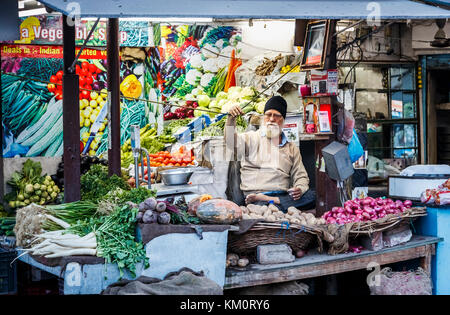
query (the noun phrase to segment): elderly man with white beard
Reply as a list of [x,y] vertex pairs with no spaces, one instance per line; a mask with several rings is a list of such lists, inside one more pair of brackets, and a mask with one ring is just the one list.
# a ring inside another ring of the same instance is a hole
[[314,192],[309,189],[309,179],[303,164],[299,148],[293,143],[288,141],[282,130],[286,116],[287,102],[280,96],[274,96],[265,103],[263,123],[259,130],[238,134],[235,129],[237,116],[243,115],[242,109],[238,106],[233,107],[229,112],[225,129],[225,139],[227,147],[232,150],[236,147],[238,158],[241,162],[241,183],[240,187],[244,195],[246,204],[266,204],[272,201],[281,211],[286,212],[288,208],[292,206],[304,210],[314,208],[315,198]]

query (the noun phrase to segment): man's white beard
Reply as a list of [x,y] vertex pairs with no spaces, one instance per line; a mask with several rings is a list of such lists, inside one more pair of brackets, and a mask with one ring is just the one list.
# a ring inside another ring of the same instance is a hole
[[263,131],[268,139],[272,139],[277,137],[281,134],[281,130],[279,126],[276,124],[268,123],[263,126]]

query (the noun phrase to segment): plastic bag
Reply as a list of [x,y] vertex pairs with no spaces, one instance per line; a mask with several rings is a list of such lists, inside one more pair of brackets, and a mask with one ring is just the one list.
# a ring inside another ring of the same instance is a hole
[[398,272],[394,272],[389,268],[383,268],[380,272],[380,274],[376,276],[379,281],[375,281],[370,287],[371,295],[432,295],[432,282],[429,274],[419,267],[417,271]]
[[337,127],[337,140],[343,143],[348,144],[349,144],[352,138],[355,124],[355,121],[353,116],[352,113],[345,109],[343,104],[340,104],[339,109],[337,115],[338,126]]
[[349,144],[348,145],[348,150],[350,157],[351,162],[353,163],[359,159],[363,154],[364,156],[364,151],[362,146],[356,133],[355,129],[353,129],[353,135]]
[[445,205],[450,204],[450,179],[447,180],[447,181],[440,185],[439,185],[437,189],[426,189],[421,195],[421,202],[424,203],[428,204]]

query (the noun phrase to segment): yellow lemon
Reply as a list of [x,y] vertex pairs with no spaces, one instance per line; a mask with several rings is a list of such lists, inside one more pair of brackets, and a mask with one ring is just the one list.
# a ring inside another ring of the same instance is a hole
[[96,117],[96,115],[95,114],[91,114],[91,116],[89,118],[92,124],[93,122],[94,124]]
[[102,89],[100,93],[100,94],[102,97],[102,98],[106,99],[107,97],[107,89]]
[[102,96],[101,95],[97,95],[99,96],[96,98],[97,103],[99,104],[104,100]]
[[99,128],[100,133],[101,132],[104,131],[104,130],[106,126],[106,124],[104,123],[102,123]]
[[80,101],[84,104],[83,105],[84,108],[88,106],[89,105],[89,101],[87,99],[83,99]]
[[90,151],[89,149],[89,155],[95,155],[96,153],[97,152],[91,149]]
[[91,123],[92,122],[88,119],[85,119],[84,125],[85,127],[89,127]]
[[86,108],[83,112],[83,117],[86,118],[90,116],[91,112],[90,108],[89,110],[88,108],[90,107]]
[[98,95],[98,93],[94,91],[93,90],[90,94],[90,98],[93,100],[97,99]]
[[80,127],[83,127],[84,125],[84,118],[80,118]]
[[84,132],[82,135],[82,140],[83,142],[87,142],[87,141],[89,138],[89,134],[88,132]]
[[94,100],[91,100],[89,104],[91,106],[89,107],[96,108],[98,105],[97,101],[93,99]]

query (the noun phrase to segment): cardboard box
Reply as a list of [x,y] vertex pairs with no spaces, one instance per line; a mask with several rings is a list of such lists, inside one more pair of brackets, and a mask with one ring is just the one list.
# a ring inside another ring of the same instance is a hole
[[286,136],[288,141],[290,142],[294,142],[298,147],[299,143],[299,135],[302,131],[302,118],[299,114],[295,116],[287,116],[285,120],[285,123],[282,129]]
[[338,89],[338,70],[311,70],[311,79],[310,77],[311,85],[311,94],[314,96],[324,96],[337,95]]

